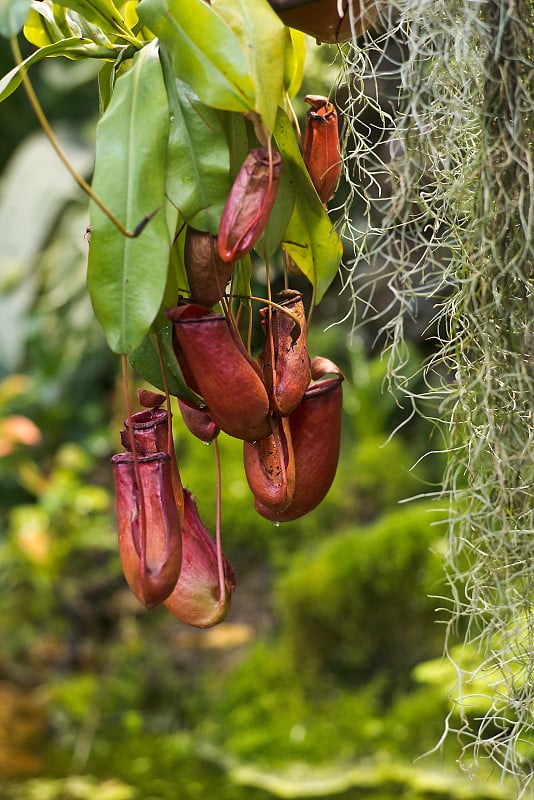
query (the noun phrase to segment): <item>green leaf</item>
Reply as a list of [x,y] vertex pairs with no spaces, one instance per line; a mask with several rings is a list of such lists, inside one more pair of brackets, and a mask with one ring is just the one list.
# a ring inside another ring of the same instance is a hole
[[315,288],[315,303],[319,302],[335,277],[341,261],[342,253],[341,239],[333,229],[329,218],[314,188],[303,161],[290,121],[283,110],[279,109],[275,134],[276,143],[283,157],[284,169],[288,169],[296,194],[295,204],[292,215],[283,237],[282,246]]
[[0,0],[0,35],[8,38],[17,35],[23,27],[26,20],[29,14],[31,5],[31,0]]
[[169,56],[162,50],[162,62],[170,110],[170,130],[167,163],[167,196],[178,209],[182,217],[190,226],[217,235],[221,213],[231,187],[229,172],[230,164],[228,145],[218,112],[202,104],[190,87],[174,76]]
[[79,14],[84,17],[87,21],[97,25],[116,26],[120,21],[125,24],[120,12],[112,0],[53,0],[56,4]]
[[37,6],[32,8],[24,26],[24,36],[31,43],[40,48],[73,37],[78,36],[79,31],[73,31],[68,29],[65,9],[61,9],[62,13],[62,19],[57,20],[57,8],[45,2],[40,2]]
[[247,128],[247,121],[242,115],[229,112],[221,112],[221,122],[225,131],[230,155],[230,174],[232,181],[235,179],[244,161],[251,149]]
[[304,34],[292,28],[287,28],[286,31],[287,36],[286,41],[286,55],[284,85],[289,97],[295,96],[301,87],[304,75],[304,70],[306,55],[306,43]]
[[[28,67],[50,56],[76,56],[88,58],[114,58],[114,50],[96,45],[92,41],[78,38],[72,38],[41,48],[24,60],[23,67]],[[0,79],[0,102],[13,93],[22,81],[22,66],[18,65]]]
[[188,289],[188,281],[183,258],[186,227],[173,204],[166,200],[165,213],[171,245],[170,249],[165,289],[158,313],[151,327],[153,334],[170,323],[164,312],[169,308],[175,306],[179,295]]
[[264,232],[253,249],[265,260],[272,256],[279,246],[286,230],[295,205],[295,184],[290,170],[282,164],[280,181],[274,205]]
[[136,41],[133,34],[122,15],[112,0],[54,0],[57,4],[77,13],[88,22],[95,25],[111,35],[118,36],[132,42]]
[[287,30],[280,18],[272,9],[266,0],[218,0],[214,7],[217,13],[231,28],[240,42],[241,49],[248,63],[249,72],[253,79],[255,88],[254,110],[261,118],[270,134],[274,130],[278,105],[281,101],[284,84]]
[[168,325],[154,334],[147,336],[142,343],[129,357],[129,362],[140,376],[161,391],[165,390],[156,343],[156,334],[159,339],[161,346],[166,376],[170,394],[185,400],[189,400],[196,403],[203,404],[203,400],[187,386],[183,377],[172,346],[172,326]]
[[234,274],[234,295],[235,293],[248,308],[250,305],[250,299],[245,299],[250,297],[251,291],[252,260],[249,253],[246,253],[236,264]]
[[255,110],[255,87],[249,72],[249,66],[240,46],[239,40],[231,29],[204,0],[141,0],[137,9],[139,18],[167,48],[171,56],[174,72],[177,77],[189,83],[202,101],[213,108],[239,112],[250,112]]
[[116,81],[120,75],[128,71],[131,66],[131,60],[137,51],[132,45],[116,47],[115,58],[112,63],[108,63],[104,64],[98,75],[99,97],[99,105],[101,114],[105,111],[111,99]]
[[113,45],[111,38],[103,32],[101,28],[88,22],[85,18],[67,8],[60,6],[55,2],[43,0],[38,2],[34,0],[32,9],[24,27],[24,34],[27,40],[39,47],[75,37],[79,39],[88,39],[97,44],[111,49]]
[[115,64],[108,62],[103,65],[98,74],[99,100],[100,111],[103,113],[109,104],[112,94],[114,84],[115,68]]
[[179,294],[187,293],[189,289],[188,279],[185,264],[185,240],[187,231],[187,227],[182,218],[178,216],[176,229],[174,233],[169,262],[169,272],[173,272],[169,279],[169,285],[173,282],[176,287],[176,292],[172,298],[167,296],[168,301],[164,308],[166,309],[175,305]]
[[110,102],[97,127],[96,160],[93,189],[129,231],[133,231],[143,219],[160,209],[137,238],[125,238],[95,204],[91,204],[91,239],[88,270],[88,285],[95,312],[104,330],[111,349],[118,353],[131,352],[138,347],[148,332],[159,310],[165,289],[170,248],[169,235],[164,211],[166,154],[169,124],[167,99],[156,42],[154,41],[135,54],[131,68],[118,79]]

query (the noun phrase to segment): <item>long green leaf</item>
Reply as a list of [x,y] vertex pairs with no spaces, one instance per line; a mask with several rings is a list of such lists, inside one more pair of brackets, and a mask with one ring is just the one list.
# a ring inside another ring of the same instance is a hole
[[285,68],[287,30],[277,14],[272,9],[266,0],[218,0],[214,7],[218,15],[230,26],[237,37],[248,64],[249,71],[254,81],[255,91],[254,110],[261,118],[269,133],[273,132],[276,120],[277,108],[282,98]]
[[217,111],[202,104],[189,85],[175,78],[169,55],[162,51],[162,60],[170,110],[170,129],[167,165],[167,196],[179,210],[182,217],[192,227],[217,235],[222,210],[231,186],[229,171],[230,163],[227,139]]
[[41,48],[24,60],[22,67],[18,65],[0,79],[0,102],[13,93],[23,80],[21,72],[23,67],[27,68],[49,56],[76,56],[88,58],[114,58],[114,50],[97,45],[89,40],[76,38],[72,38]]
[[292,215],[283,237],[282,246],[315,288],[315,303],[319,302],[330,285],[338,270],[342,255],[342,245],[339,237],[333,229],[329,218],[312,184],[301,156],[289,119],[283,110],[279,109],[275,134],[276,143],[283,157],[284,169],[288,169],[296,194],[295,204]]
[[8,38],[17,34],[22,29],[30,11],[31,0],[0,0],[0,35]]
[[89,257],[88,285],[95,312],[104,330],[111,349],[118,353],[131,352],[138,347],[148,332],[159,310],[165,289],[170,248],[169,235],[164,212],[165,196],[166,155],[169,126],[169,114],[166,94],[156,40],[135,54],[131,68],[118,79],[110,102],[98,125],[96,160],[93,186],[96,193],[130,231],[157,209],[161,209],[137,238],[125,238],[95,205],[91,204],[91,241]]
[[255,110],[255,87],[249,72],[249,66],[241,48],[239,40],[233,31],[204,0],[141,0],[137,9],[140,20],[156,35],[169,51],[176,76],[189,83],[202,101],[213,108],[242,112],[251,112]]

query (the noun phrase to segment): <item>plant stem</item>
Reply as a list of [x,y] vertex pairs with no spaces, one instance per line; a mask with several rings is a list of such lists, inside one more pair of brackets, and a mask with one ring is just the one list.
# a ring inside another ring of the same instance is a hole
[[62,163],[82,190],[87,194],[125,237],[130,238],[135,238],[140,235],[145,226],[160,209],[156,210],[144,218],[136,227],[133,232],[128,231],[124,226],[95,193],[87,182],[74,168],[69,161],[51,127],[36,94],[28,74],[27,68],[24,64],[17,37],[13,35],[10,40],[12,52],[16,63],[20,69],[22,82],[31,106],[44,132],[57,155]]

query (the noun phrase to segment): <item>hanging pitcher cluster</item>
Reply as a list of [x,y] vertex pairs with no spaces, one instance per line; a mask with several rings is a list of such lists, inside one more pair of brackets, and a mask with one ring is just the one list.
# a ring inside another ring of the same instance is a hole
[[201,521],[194,498],[188,490],[183,488],[172,439],[170,413],[160,407],[164,397],[148,393],[148,400],[140,393],[141,402],[156,404],[152,407],[131,415],[126,421],[121,440],[127,452],[113,456],[112,464],[116,493],[119,551],[125,577],[130,588],[139,601],[149,609],[163,603],[182,622],[199,627],[209,627],[225,618],[235,586],[235,577],[231,565],[222,555]]
[[[131,2],[46,0],[42,3],[22,0],[12,15],[0,14],[11,37],[16,65],[2,80],[1,101],[22,83],[44,129],[62,160],[67,163],[30,83],[29,67],[47,57],[101,60],[98,82],[101,114],[97,125],[94,172],[91,186],[70,167],[79,184],[91,196],[87,284],[93,308],[111,349],[122,358],[127,419],[121,436],[124,451],[111,459],[116,487],[120,555],[127,582],[140,602],[150,609],[162,603],[182,621],[205,628],[225,618],[235,586],[234,572],[222,553],[220,465],[217,440],[221,431],[243,441],[243,466],[259,514],[277,523],[296,519],[316,507],[331,486],[339,456],[342,374],[330,360],[308,354],[306,316],[301,294],[290,287],[290,275],[302,275],[310,283],[313,303],[319,303],[339,270],[344,247],[325,209],[340,178],[341,159],[335,106],[324,96],[307,95],[310,108],[302,141],[291,102],[303,84],[306,45],[301,28],[326,41],[341,41],[370,25],[373,14],[356,3],[326,2],[159,0]],[[182,486],[172,435],[170,395],[177,396],[181,415],[192,434],[213,445],[217,467],[217,513],[214,539],[203,526],[192,494]],[[127,359],[140,376],[166,394],[142,391],[139,399],[143,409],[133,414],[129,406]],[[252,297],[250,252],[253,248],[266,262],[267,298]],[[284,291],[272,298],[269,261],[277,252],[284,262]],[[36,48],[24,61],[15,39],[22,26],[25,38]],[[251,305],[259,300],[263,306],[254,317]],[[259,352],[253,353],[250,342],[260,339]],[[246,344],[241,332],[248,312]]]
[[[308,354],[306,314],[301,293],[288,287],[288,269],[285,290],[265,299],[258,316],[264,344],[255,357],[244,344],[234,309],[233,280],[236,263],[252,249],[266,229],[278,190],[283,167],[281,154],[270,146],[253,149],[242,164],[223,208],[218,236],[187,227],[184,258],[189,287],[165,313],[172,326],[172,350],[189,394],[178,398],[180,413],[190,433],[209,444],[222,432],[243,441],[243,467],[257,513],[276,524],[296,519],[315,509],[327,493],[335,476],[340,450],[342,407],[342,371],[329,359]],[[116,489],[120,555],[127,582],[138,600],[150,609],[162,602],[178,619],[201,628],[218,623],[226,616],[235,586],[235,575],[220,546],[220,504],[215,542],[204,528],[191,492],[183,488],[173,443],[170,411],[161,408],[167,397],[144,391],[138,396],[145,409],[129,416],[120,437],[126,452],[114,456],[112,462]],[[335,108],[325,97],[307,96],[310,107],[303,144],[303,159],[323,205],[331,198],[339,177],[340,157]]]
[[193,434],[205,441],[212,441],[221,431],[244,442],[244,468],[258,514],[274,522],[286,522],[302,516],[312,510],[325,496],[334,478],[339,455],[342,407],[341,372],[329,359],[317,357],[310,360],[307,347],[305,315],[300,292],[285,289],[277,298],[277,307],[267,306],[261,311],[265,343],[257,361],[248,353],[231,318],[188,300],[183,300],[167,313],[173,324],[173,344],[177,359],[188,385],[202,398],[202,406],[180,400],[180,407],[185,424]]

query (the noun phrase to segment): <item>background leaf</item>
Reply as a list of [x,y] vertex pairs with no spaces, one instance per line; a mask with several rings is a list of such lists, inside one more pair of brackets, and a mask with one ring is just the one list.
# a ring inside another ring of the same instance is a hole
[[31,0],[0,0],[0,35],[8,38],[19,33],[23,27],[30,11]]
[[167,195],[172,203],[178,208],[183,219],[194,228],[217,235],[221,213],[231,186],[229,173],[230,161],[227,139],[217,111],[202,104],[189,85],[174,77],[169,55],[162,51],[162,60],[170,110],[170,126],[167,171]]
[[315,302],[319,303],[336,274],[342,258],[342,244],[314,188],[305,166],[290,122],[285,112],[279,108],[275,133],[276,143],[283,157],[284,169],[288,171],[296,193],[295,203],[292,215],[283,237],[282,246],[315,288]]
[[91,205],[92,234],[89,258],[88,285],[95,312],[104,330],[111,349],[118,353],[130,352],[137,348],[148,332],[161,304],[166,284],[169,255],[169,235],[164,212],[166,151],[169,123],[167,99],[156,42],[152,42],[135,55],[131,69],[118,79],[109,105],[98,126],[97,133],[97,153],[93,186],[96,193],[131,232],[149,214],[161,209],[136,239],[125,238],[95,205]]
[[202,101],[211,107],[238,112],[255,111],[255,90],[253,81],[249,73],[249,66],[242,52],[239,40],[231,29],[204,0],[141,0],[138,9],[139,18],[160,40],[169,51],[176,76],[189,82]]
[[[42,286],[43,275],[48,273],[44,264],[43,251],[52,231],[56,234],[61,211],[66,206],[74,210],[78,199],[83,205],[85,198],[60,161],[54,154],[46,136],[40,132],[25,139],[3,173],[0,195],[0,316],[4,325],[0,342],[0,375],[12,372],[24,361],[24,331],[28,331],[28,321],[32,316],[36,298]],[[91,148],[82,146],[79,137],[75,138],[71,130],[59,125],[57,131],[69,161],[80,174],[87,176],[92,171],[93,157]],[[82,236],[88,219],[79,220],[75,235],[83,259],[87,246]],[[68,259],[69,247],[64,245],[62,255]],[[69,293],[63,280],[61,290]],[[79,285],[84,287],[83,277]]]

